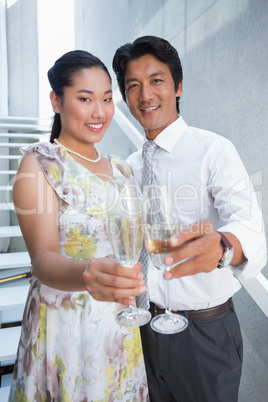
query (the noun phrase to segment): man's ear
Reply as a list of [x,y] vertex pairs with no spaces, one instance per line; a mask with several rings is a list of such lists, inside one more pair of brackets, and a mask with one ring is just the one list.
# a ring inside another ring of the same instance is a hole
[[50,98],[52,106],[53,109],[55,113],[60,113],[61,110],[60,105],[61,107],[61,102],[59,97],[58,97],[54,91],[53,89],[50,93]]
[[178,88],[176,92],[176,97],[180,97],[182,95],[183,89],[182,91],[183,80],[178,84]]

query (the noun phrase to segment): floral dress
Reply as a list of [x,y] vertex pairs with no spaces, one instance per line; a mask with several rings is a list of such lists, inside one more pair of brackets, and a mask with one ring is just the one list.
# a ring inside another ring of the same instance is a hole
[[[43,285],[35,276],[31,284],[24,312],[21,335],[10,393],[9,401],[62,401],[66,402],[107,401],[145,401],[149,399],[139,328],[127,328],[119,326],[114,319],[115,314],[123,306],[112,302],[101,302],[94,300],[88,292],[70,292],[62,291]],[[105,199],[107,183],[91,173],[69,155],[63,147],[45,143],[37,143],[22,149],[23,155],[34,151],[38,163],[46,178],[57,194],[58,202],[58,224],[61,254],[72,259],[88,259],[106,257],[113,257],[112,250],[107,235],[105,219]],[[129,177],[130,173],[125,163],[119,157],[109,157],[113,170],[113,177]]]

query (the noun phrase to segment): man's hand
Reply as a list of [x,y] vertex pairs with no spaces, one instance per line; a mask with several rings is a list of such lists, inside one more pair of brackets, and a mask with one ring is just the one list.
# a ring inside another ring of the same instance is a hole
[[134,300],[130,298],[136,296],[146,291],[146,287],[144,285],[143,275],[140,271],[142,267],[140,263],[135,264],[132,269],[123,266],[114,260],[106,258],[98,258],[90,261],[83,275],[86,289],[92,296],[95,300],[102,301],[112,301],[123,304],[130,305],[134,305]]
[[205,220],[201,220],[191,225],[172,236],[169,240],[169,244],[174,250],[165,257],[165,264],[169,266],[173,265],[177,263],[180,264],[164,274],[165,279],[179,278],[184,276],[197,274],[203,272],[207,273],[216,268],[223,254],[223,248],[221,244],[221,236],[213,228],[211,223]]

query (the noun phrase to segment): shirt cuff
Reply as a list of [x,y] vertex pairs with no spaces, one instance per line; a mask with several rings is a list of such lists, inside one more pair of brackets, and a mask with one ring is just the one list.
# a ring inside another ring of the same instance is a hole
[[230,266],[231,270],[237,278],[245,279],[249,279],[254,277],[259,274],[265,265],[267,260],[267,254],[265,236],[263,226],[261,229],[259,228],[248,227],[248,223],[246,224],[235,222],[229,224],[219,228],[216,230],[223,232],[232,233],[239,240],[244,254],[247,259],[247,261],[235,266]]

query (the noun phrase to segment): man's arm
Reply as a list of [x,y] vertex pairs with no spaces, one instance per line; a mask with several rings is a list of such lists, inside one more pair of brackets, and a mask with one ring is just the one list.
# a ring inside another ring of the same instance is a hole
[[[170,239],[170,244],[175,250],[166,257],[166,263],[170,265],[182,263],[170,271],[174,278],[202,272],[209,272],[216,268],[222,256],[223,250],[220,242],[221,238],[217,231],[224,233],[234,248],[234,256],[231,262],[230,268],[238,278],[251,278],[257,275],[265,265],[267,260],[263,219],[252,184],[245,168],[235,148],[231,142],[225,139],[220,139],[215,145],[208,161],[208,170],[210,174],[206,184],[210,190],[214,203],[214,207],[218,212],[220,226],[213,227],[211,222],[207,220],[201,220],[191,225]],[[166,272],[165,277],[171,277]]]

